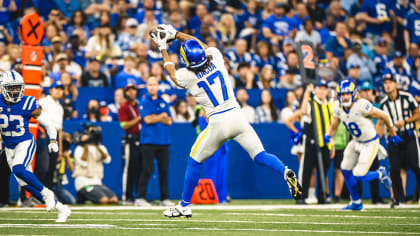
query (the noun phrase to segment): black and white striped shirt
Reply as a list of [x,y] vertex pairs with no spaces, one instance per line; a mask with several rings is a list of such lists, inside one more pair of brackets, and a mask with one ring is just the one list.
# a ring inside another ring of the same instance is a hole
[[[388,96],[383,99],[380,103],[380,108],[388,114],[394,124],[399,120],[405,120],[413,115],[414,111],[418,108],[418,104],[414,98],[410,93],[398,90],[397,93],[397,98],[393,101],[390,100]],[[404,127],[397,130],[396,129],[397,133],[405,133],[409,130],[416,132],[416,126],[414,121],[410,123],[406,123]]]

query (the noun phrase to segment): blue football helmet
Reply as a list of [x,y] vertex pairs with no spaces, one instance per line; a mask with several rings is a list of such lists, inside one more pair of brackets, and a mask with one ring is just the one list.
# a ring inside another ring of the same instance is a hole
[[[343,107],[350,107],[352,103],[356,100],[357,96],[357,92],[355,84],[352,81],[348,80],[343,80],[341,81],[340,82],[338,86],[337,84],[337,88],[338,100]],[[352,97],[352,99],[351,100],[347,102],[343,102],[340,97],[341,94],[345,94],[347,93],[351,93]]]
[[198,41],[193,39],[189,39],[189,40],[184,41],[180,49],[180,52],[183,59],[188,68],[197,68],[202,66],[207,60],[207,56],[204,48]]

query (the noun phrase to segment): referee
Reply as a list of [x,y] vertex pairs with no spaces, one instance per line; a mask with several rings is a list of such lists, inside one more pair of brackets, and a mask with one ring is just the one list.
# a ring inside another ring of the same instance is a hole
[[[417,136],[415,123],[420,117],[420,110],[418,104],[410,93],[398,90],[396,80],[394,76],[390,74],[387,74],[383,76],[384,89],[387,95],[380,103],[380,108],[388,114],[395,126],[397,133],[401,138],[402,140],[396,145],[390,142],[388,144],[388,152],[391,178],[392,182],[392,186],[394,194],[394,198],[391,204],[391,207],[398,207],[405,201],[405,197],[400,174],[401,169],[404,164],[412,168],[412,170],[416,176],[417,183],[420,183],[419,150],[419,145]],[[383,125],[379,124],[378,129],[378,134],[383,135]]]

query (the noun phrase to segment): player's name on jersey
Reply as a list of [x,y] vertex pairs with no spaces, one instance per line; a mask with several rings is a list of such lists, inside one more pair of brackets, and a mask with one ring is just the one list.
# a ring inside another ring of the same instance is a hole
[[205,71],[201,72],[200,71],[197,75],[197,77],[200,79],[206,75],[210,73],[217,68],[216,67],[213,63],[209,63],[211,64]]

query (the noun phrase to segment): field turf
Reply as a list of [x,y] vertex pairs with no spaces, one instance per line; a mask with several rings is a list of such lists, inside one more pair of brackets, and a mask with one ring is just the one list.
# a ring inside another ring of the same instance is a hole
[[72,214],[66,223],[55,223],[56,212],[48,213],[43,209],[9,207],[0,209],[0,234],[5,235],[93,235],[97,236],[112,235],[195,235],[203,236],[210,235],[317,235],[420,235],[420,205],[409,205],[405,208],[392,209],[387,205],[373,205],[365,204],[365,210],[358,212],[338,211],[345,203],[334,205],[295,205],[290,201],[275,200],[269,201],[254,200],[248,201],[235,200],[231,204],[206,206],[193,206],[193,217],[188,219],[183,218],[171,219],[166,218],[162,215],[163,207],[139,208],[131,206],[115,206],[111,207],[91,206],[72,206]]

